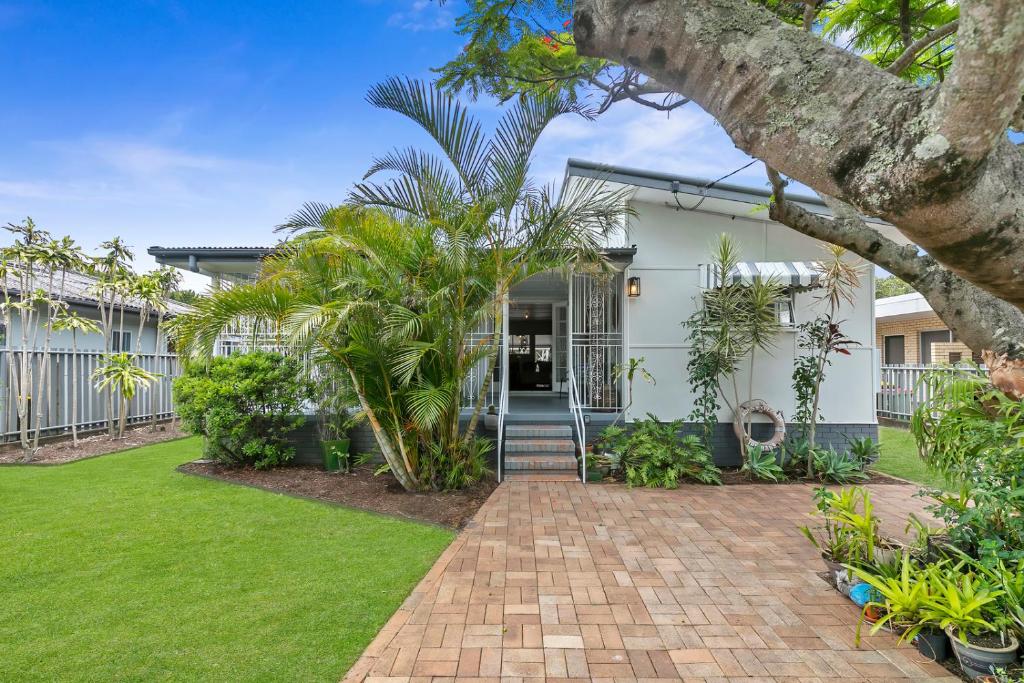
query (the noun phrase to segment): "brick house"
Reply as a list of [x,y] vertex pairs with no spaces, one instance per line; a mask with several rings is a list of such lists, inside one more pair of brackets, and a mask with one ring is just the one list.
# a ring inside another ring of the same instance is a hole
[[[876,347],[880,350],[882,365],[914,365],[949,364],[972,359],[972,351],[957,339],[920,293],[911,293],[876,300],[875,312],[876,324]],[[974,357],[975,362],[980,362],[980,357]]]

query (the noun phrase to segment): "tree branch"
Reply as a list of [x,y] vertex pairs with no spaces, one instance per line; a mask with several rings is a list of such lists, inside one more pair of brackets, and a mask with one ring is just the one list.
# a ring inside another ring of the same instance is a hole
[[1024,3],[1019,0],[965,0],[961,5],[956,56],[949,77],[941,86],[933,106],[935,119],[938,124],[937,133],[947,140],[951,151],[969,163],[980,163],[1005,136],[1008,125],[1019,105],[1024,81]]
[[912,245],[900,245],[866,223],[853,207],[827,196],[821,196],[833,213],[832,218],[815,214],[786,199],[785,192],[786,182],[775,169],[765,166],[773,191],[773,200],[769,209],[770,218],[805,235],[843,247],[902,279],[923,295],[936,313],[965,344],[977,353],[990,349],[1015,359],[1024,356],[1024,312],[949,272],[930,256],[921,253]]
[[898,76],[911,66],[923,52],[946,37],[956,32],[959,26],[959,20],[955,20],[935,29],[905,48],[902,54],[886,68],[887,72]]
[[783,22],[763,7],[746,0],[576,0],[573,31],[580,55],[599,57],[634,68],[700,105],[720,123],[738,148],[817,191],[853,205],[862,214],[881,217],[961,277],[1020,307],[1024,304],[1024,155],[1004,134],[1024,90],[1024,4],[1018,0],[962,0],[954,73],[940,86],[925,88],[898,78],[862,58]]

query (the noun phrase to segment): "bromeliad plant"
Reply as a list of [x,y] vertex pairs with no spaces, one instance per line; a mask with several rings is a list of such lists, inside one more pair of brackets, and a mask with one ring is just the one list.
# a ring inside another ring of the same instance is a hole
[[862,487],[849,487],[836,491],[821,487],[815,490],[816,518],[821,522],[813,529],[805,525],[799,529],[830,562],[855,567],[871,567],[876,560],[876,551],[881,548],[889,550],[895,545],[880,535],[880,521],[875,515],[869,491]]

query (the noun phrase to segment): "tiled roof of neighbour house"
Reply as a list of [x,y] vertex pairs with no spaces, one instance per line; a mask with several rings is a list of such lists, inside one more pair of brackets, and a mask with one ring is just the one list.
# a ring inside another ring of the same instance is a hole
[[[97,279],[91,276],[79,273],[68,273],[64,279],[64,288],[63,299],[69,303],[94,306],[98,305],[98,299],[91,290]],[[190,306],[173,300],[168,299],[166,315],[172,316],[188,312],[192,310]],[[6,284],[9,292],[13,295],[20,294],[20,283],[17,276],[8,274],[6,280]],[[61,283],[60,278],[56,277],[48,296],[55,297],[59,295]],[[47,290],[49,283],[47,278],[37,278],[32,288]],[[125,307],[126,310],[137,312],[140,308],[141,301],[129,299]]]

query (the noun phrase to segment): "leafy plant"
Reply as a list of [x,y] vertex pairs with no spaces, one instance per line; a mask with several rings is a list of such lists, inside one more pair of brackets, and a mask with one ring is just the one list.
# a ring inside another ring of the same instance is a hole
[[909,553],[899,555],[898,576],[881,576],[874,568],[850,567],[855,576],[872,587],[877,598],[865,605],[857,627],[855,644],[859,645],[861,636],[861,626],[870,607],[879,607],[883,614],[873,625],[870,632],[872,636],[888,624],[901,632],[899,642],[913,639],[924,628],[934,625],[925,614],[931,594],[933,584],[930,580],[930,574],[942,565],[932,565],[924,569],[919,568],[913,561]]
[[[689,383],[694,389],[696,400],[690,417],[703,423],[705,445],[709,447],[720,398],[734,414],[744,400],[752,400],[754,371],[757,352],[770,350],[780,329],[775,306],[783,296],[782,287],[776,278],[757,278],[750,284],[733,283],[729,277],[740,261],[739,251],[734,241],[727,234],[721,234],[716,244],[709,268],[719,275],[716,285],[703,291],[696,310],[684,324],[688,330],[690,349],[687,367]],[[739,371],[746,361],[748,372],[748,381],[744,399],[740,398]],[[745,462],[748,455],[747,443],[741,439],[740,449]]]
[[877,461],[881,452],[881,445],[873,440],[869,437],[848,439],[848,454],[855,458],[863,469]]
[[663,425],[654,414],[648,413],[647,419],[636,421],[626,443],[622,459],[628,486],[676,488],[682,479],[691,478],[703,483],[720,483],[720,473],[713,463],[710,455],[697,437],[690,435],[680,437],[679,432],[684,422],[679,420]]
[[834,448],[822,449],[813,449],[814,469],[818,477],[823,481],[844,484],[868,480],[868,475],[864,473],[860,463],[844,453],[839,453]]
[[973,572],[961,572],[956,567],[930,574],[932,593],[926,600],[921,612],[922,618],[942,629],[953,628],[961,638],[1000,631],[1003,619],[998,613],[998,600],[1003,594],[1002,590],[994,588]]
[[892,545],[880,536],[880,521],[874,514],[874,507],[868,490],[862,487],[849,487],[836,491],[821,487],[815,490],[816,517],[821,523],[813,529],[805,525],[799,529],[813,545],[827,555],[832,561],[855,567],[870,567],[875,565],[875,549]]
[[156,381],[157,376],[135,365],[133,358],[129,353],[107,354],[103,356],[100,366],[94,371],[93,376],[98,390],[106,390],[120,397],[120,410],[116,438],[123,438],[126,425],[129,404],[139,389]]
[[302,404],[313,395],[309,384],[303,377],[301,365],[296,358],[256,350],[251,353],[212,358],[208,364],[192,363],[186,365],[183,375],[174,381],[174,397],[184,427],[193,433],[205,436],[204,452],[207,457],[227,464],[251,464],[257,468],[268,468],[285,463],[294,456],[294,448],[289,444],[288,436],[302,425],[304,420],[301,415]]
[[821,387],[824,381],[826,368],[831,364],[833,354],[850,355],[849,347],[859,344],[842,333],[838,316],[842,302],[853,303],[863,267],[859,262],[851,262],[846,258],[847,252],[844,248],[833,245],[825,245],[826,256],[816,264],[821,291],[816,299],[826,304],[826,313],[799,326],[798,347],[806,352],[794,360],[793,383],[797,407],[794,417],[795,421],[803,426],[804,436],[810,445],[807,457],[807,477],[813,476],[816,462],[813,451],[816,446],[816,426],[821,418],[819,410]]
[[613,378],[616,382],[625,377],[627,384],[627,402],[613,423],[614,426],[627,414],[633,403],[633,386],[637,375],[646,382],[656,386],[656,381],[653,375],[644,367],[645,357],[630,357],[627,363],[618,363],[613,366],[612,371]]
[[756,479],[776,481],[777,482],[786,478],[785,472],[778,462],[776,451],[766,450],[759,446],[753,446],[749,449],[747,459],[741,470],[748,472]]

